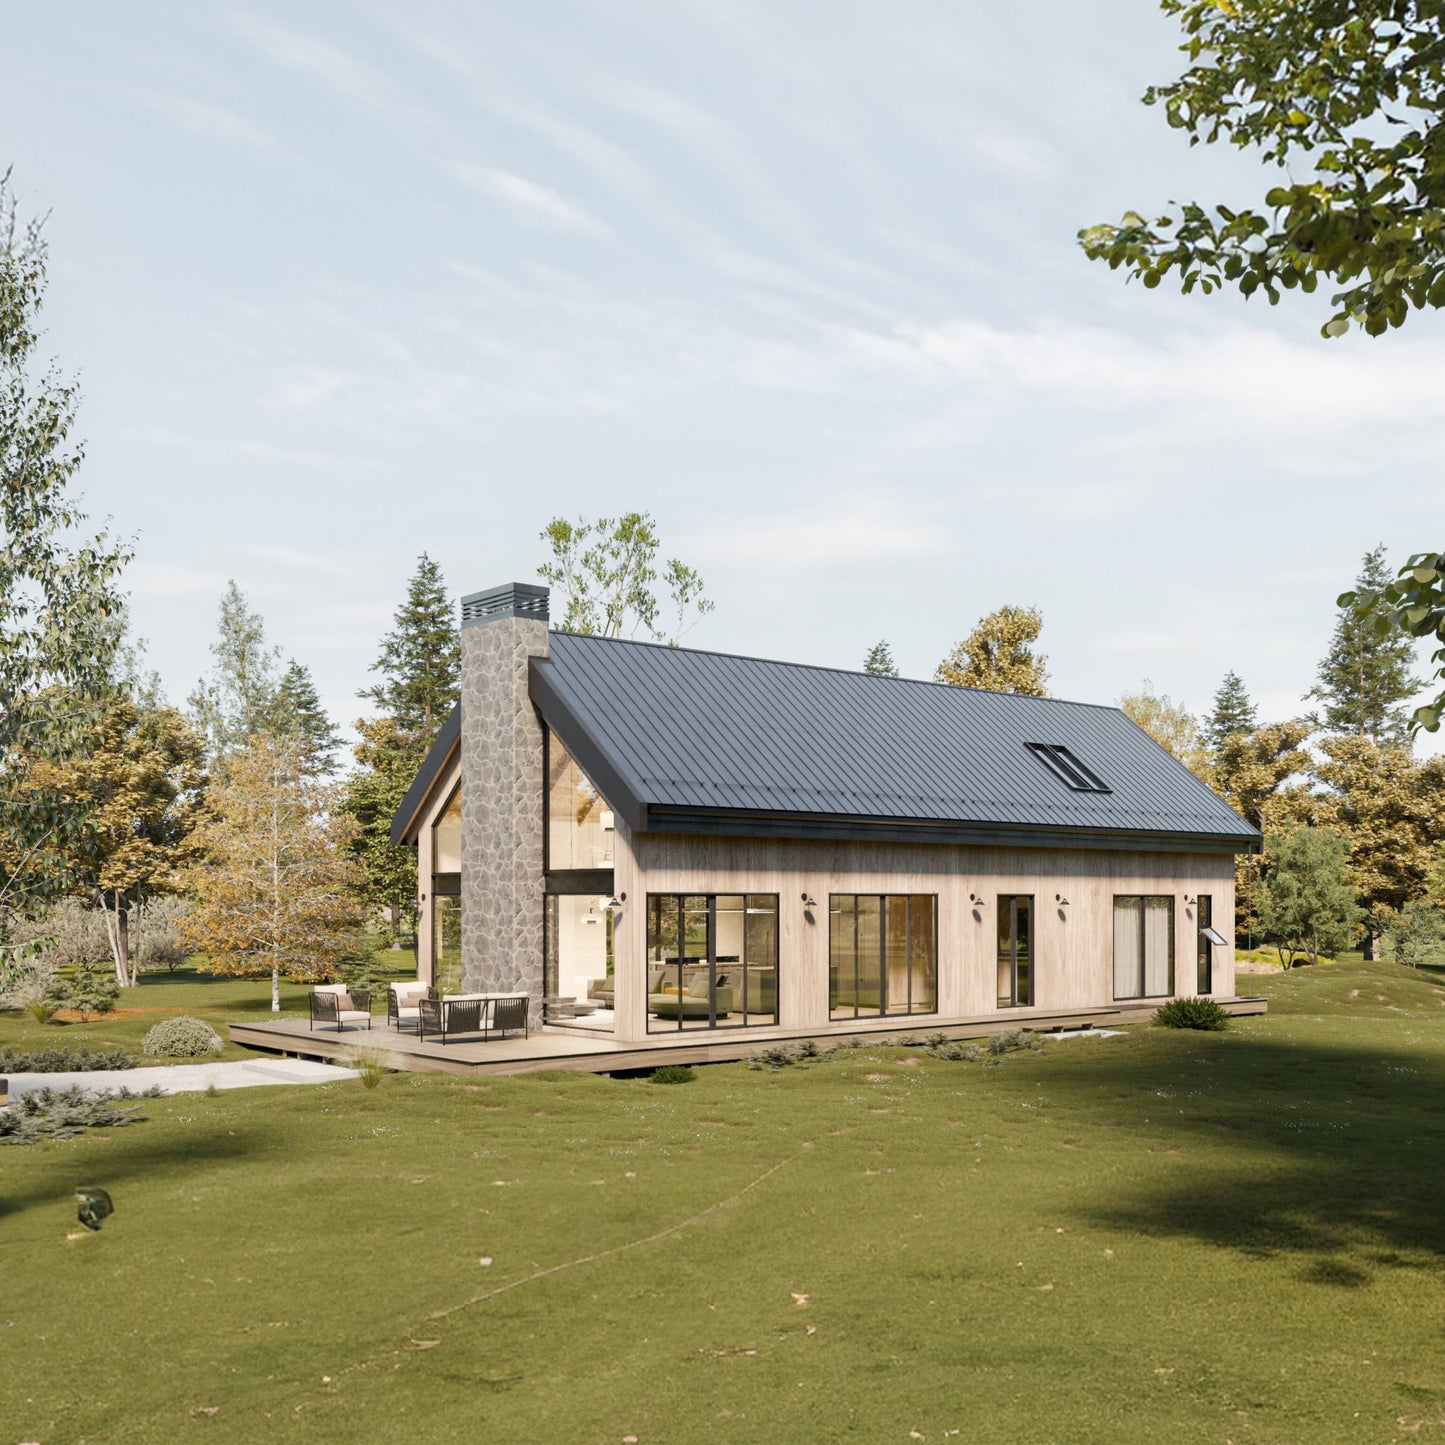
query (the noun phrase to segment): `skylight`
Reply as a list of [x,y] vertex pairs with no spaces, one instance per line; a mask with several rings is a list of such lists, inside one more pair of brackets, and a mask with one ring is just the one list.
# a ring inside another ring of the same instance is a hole
[[1060,744],[1026,743],[1028,749],[1061,781],[1073,791],[1108,794],[1111,790],[1106,783],[1066,747]]

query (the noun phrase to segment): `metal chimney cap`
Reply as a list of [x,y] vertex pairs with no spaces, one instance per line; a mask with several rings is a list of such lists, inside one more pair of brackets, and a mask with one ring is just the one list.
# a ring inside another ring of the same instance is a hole
[[513,582],[496,586],[461,598],[461,627],[512,617],[526,618],[546,623],[549,619],[549,589],[541,585]]

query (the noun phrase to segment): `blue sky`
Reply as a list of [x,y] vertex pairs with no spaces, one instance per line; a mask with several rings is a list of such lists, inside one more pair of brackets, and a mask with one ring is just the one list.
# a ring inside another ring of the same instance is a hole
[[1384,339],[1318,340],[1328,298],[1289,297],[1284,306],[1146,292],[1082,258],[1077,227],[1176,197],[1240,200],[1269,183],[1248,157],[1189,148],[1138,95],[1177,70],[1175,28],[1147,4],[622,4],[601,6],[51,4],[8,14],[0,151],[26,207],[52,211],[47,348],[82,381],[83,488],[91,511],[137,537],[132,613],[173,698],[183,699],[205,667],[220,591],[235,577],[285,651],[311,666],[330,710],[346,722],[419,551],[437,557],[455,593],[534,576],[549,516],[649,509],[671,550],[702,570],[717,606],[688,644],[849,667],[886,636],[906,675],[925,676],[981,614],[1005,602],[1041,605],[1054,691],[1105,702],[1146,679],[1198,710],[1233,666],[1271,717],[1298,713],[1331,629],[1333,600],[1378,540],[1396,557],[1440,543],[1443,347],[1433,314]]

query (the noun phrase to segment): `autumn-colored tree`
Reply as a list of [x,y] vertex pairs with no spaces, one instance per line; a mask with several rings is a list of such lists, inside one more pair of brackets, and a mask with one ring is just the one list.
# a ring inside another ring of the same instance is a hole
[[399,948],[403,923],[413,918],[417,903],[417,862],[414,848],[391,842],[391,821],[416,775],[424,750],[416,734],[407,731],[393,718],[361,719],[354,724],[361,740],[353,750],[359,767],[345,780],[343,810],[357,827],[348,849],[362,870],[358,896],[369,911],[383,911],[391,923],[392,948]]
[[1433,844],[1445,834],[1445,759],[1435,758],[1418,764],[1404,748],[1378,748],[1367,739],[1349,736],[1324,738],[1313,772],[1324,791],[1297,790],[1279,796],[1267,811],[1273,819],[1298,821],[1339,830],[1349,841],[1351,866],[1360,902],[1368,912],[1366,952],[1372,952],[1373,937],[1383,921],[1423,894],[1434,857]]
[[246,748],[232,755],[229,778],[209,793],[210,814],[197,830],[196,841],[204,862],[190,877],[195,904],[176,924],[185,947],[206,954],[208,971],[245,977],[271,976],[273,1011],[279,1011],[279,977],[310,979],[331,976],[357,947],[359,864],[346,852],[355,824],[338,812],[339,792],[310,774],[302,740],[257,733]]
[[197,822],[205,776],[202,767],[204,743],[179,712],[170,707],[144,708],[122,693],[115,693],[92,723],[74,753],[61,761],[36,760],[32,777],[77,810],[80,824],[65,837],[57,861],[70,880],[70,891],[89,898],[103,911],[118,986],[134,986],[140,962],[130,957],[129,914],[148,894],[173,889],[191,855],[191,834]]
[[[1253,826],[1264,830],[1266,804],[1278,795],[1289,779],[1305,774],[1312,762],[1303,744],[1313,730],[1307,721],[1297,720],[1226,734],[1212,751],[1208,780],[1216,792]],[[1235,861],[1236,936],[1251,938],[1257,929],[1262,880],[1262,863],[1259,855],[1238,854]]]
[[1034,696],[1047,696],[1046,656],[1032,650],[1043,626],[1040,609],[1005,606],[981,619],[971,634],[955,646],[935,671],[935,681],[955,686]]
[[1175,702],[1169,695],[1154,693],[1152,682],[1146,678],[1138,692],[1124,694],[1119,700],[1119,707],[1133,722],[1192,771],[1202,777],[1207,775],[1207,759],[1200,740],[1198,719],[1181,703]]

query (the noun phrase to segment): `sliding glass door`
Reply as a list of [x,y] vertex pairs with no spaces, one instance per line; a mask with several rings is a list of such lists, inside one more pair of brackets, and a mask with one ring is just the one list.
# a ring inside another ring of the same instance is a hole
[[932,895],[831,895],[829,905],[830,1017],[836,1019],[937,1012],[937,981],[936,898]]
[[647,1007],[649,1032],[776,1024],[778,1015],[778,899],[776,895],[647,895]]

